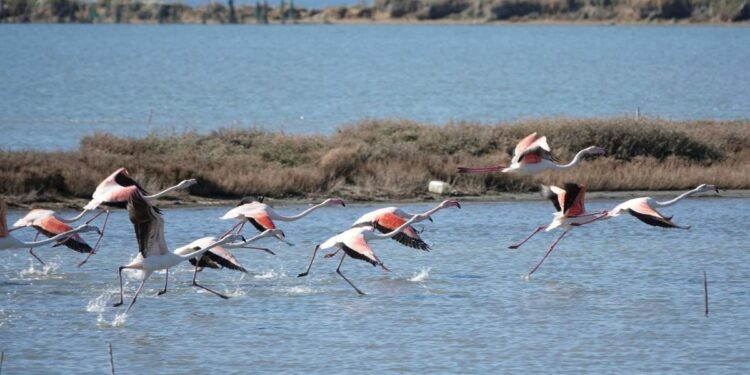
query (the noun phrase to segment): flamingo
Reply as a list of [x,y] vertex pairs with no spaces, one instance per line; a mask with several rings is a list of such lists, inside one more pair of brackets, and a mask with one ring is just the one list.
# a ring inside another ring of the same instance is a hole
[[[43,209],[32,209],[26,216],[16,221],[13,225],[14,229],[19,229],[25,227],[33,227],[37,232],[34,238],[35,242],[40,233],[48,237],[67,232],[73,229],[68,223],[73,223],[85,215],[88,211],[82,211],[78,216],[68,219],[60,217],[55,211]],[[75,251],[82,253],[90,253],[93,249],[77,234],[73,234],[63,241],[54,246],[63,245]],[[29,248],[29,253],[43,265],[46,264],[33,252],[33,248]]]
[[[239,247],[248,248],[243,244],[237,245],[227,244],[223,246],[215,246],[201,256],[192,258],[189,261],[195,268],[192,281],[192,285],[212,293],[224,299],[230,298],[215,291],[197,283],[196,279],[197,273],[202,271],[203,268],[211,268],[218,269],[225,268],[245,273],[248,271],[241,266],[238,260],[226,249]],[[180,255],[186,255],[193,252],[212,245],[219,240],[215,237],[203,237],[187,245],[175,250],[174,253]],[[273,236],[281,230],[274,229],[265,231],[259,235],[248,240],[244,243],[249,243],[266,236]],[[273,255],[276,255],[270,249],[264,248],[253,248],[259,249]]]
[[88,256],[78,265],[79,267],[86,263],[90,256],[96,252],[104,234],[110,213],[109,208],[126,208],[127,203],[129,198],[133,192],[137,191],[144,195],[144,199],[151,201],[159,198],[173,191],[181,189],[186,189],[198,182],[194,179],[183,180],[178,184],[153,195],[145,195],[146,191],[133,179],[125,168],[119,168],[100,183],[96,189],[92,196],[92,200],[84,207],[84,211],[89,211],[94,210],[101,206],[107,207],[86,222],[91,222],[103,213],[106,213],[100,236]]
[[[389,233],[400,226],[415,215],[406,212],[400,208],[396,207],[385,207],[365,214],[355,221],[352,227],[372,226],[381,233]],[[410,225],[401,232],[394,235],[392,239],[397,241],[406,246],[426,251],[430,250],[429,245],[422,239],[417,231]],[[444,208],[453,207],[461,208],[460,203],[455,200],[445,200],[431,210],[426,213],[428,220],[432,221],[431,214]]]
[[60,241],[78,233],[95,231],[99,232],[98,228],[87,223],[76,228],[56,235],[46,240],[30,242],[21,241],[12,236],[9,232],[7,225],[7,206],[4,200],[0,197],[0,250],[6,250],[20,248],[33,248],[42,246]]
[[[224,215],[220,219],[224,220],[237,219],[239,222],[224,234],[227,234],[235,230],[239,234],[246,222],[250,222],[257,230],[262,231],[277,228],[273,220],[284,221],[294,221],[302,218],[314,211],[322,207],[339,205],[344,207],[346,202],[337,198],[330,198],[319,204],[313,206],[296,215],[290,216],[284,216],[279,214],[272,208],[268,205],[262,202],[262,197],[258,197],[260,201],[254,201],[250,198],[243,198],[238,206],[230,210]],[[292,246],[292,243],[285,240],[283,232],[277,232],[278,239]]]
[[[135,259],[128,264],[118,268],[120,287],[120,301],[112,305],[116,307],[123,304],[122,269],[134,269],[143,271],[143,279],[136,291],[126,313],[132,308],[146,281],[155,270],[167,270],[183,261],[202,256],[206,252],[218,246],[234,247],[235,244],[228,243],[244,239],[241,235],[231,234],[200,249],[181,255],[168,251],[164,235],[164,222],[158,209],[151,205],[141,192],[137,190],[128,198],[127,208],[130,220],[133,224],[139,248],[139,252]],[[159,296],[167,292],[168,276],[167,271],[164,289],[158,292]],[[270,233],[264,233],[258,236],[266,236]]]
[[553,220],[549,225],[544,226],[540,226],[530,235],[519,243],[509,246],[512,249],[517,249],[535,235],[541,231],[550,231],[556,228],[560,227],[564,229],[563,233],[554,241],[542,259],[527,275],[528,278],[537,270],[558,244],[574,227],[588,224],[607,216],[607,211],[603,211],[596,213],[590,213],[585,210],[584,199],[586,188],[583,184],[566,183],[563,188],[555,186],[547,186],[543,185],[541,191],[544,198],[551,200],[556,210]]
[[551,150],[548,144],[545,136],[538,137],[536,131],[523,139],[516,145],[513,158],[509,167],[499,165],[480,167],[458,167],[458,173],[483,173],[500,171],[504,173],[513,173],[532,174],[551,169],[554,170],[565,170],[575,167],[585,155],[605,155],[606,149],[596,146],[592,146],[579,151],[571,162],[563,165],[557,164],[558,159],[551,154]]
[[659,227],[670,228],[689,229],[691,226],[681,226],[676,224],[671,221],[672,216],[666,217],[656,210],[656,207],[668,207],[678,202],[683,199],[695,194],[710,191],[714,191],[719,194],[719,188],[714,185],[702,184],[692,190],[688,191],[669,201],[660,202],[650,197],[645,197],[635,198],[618,205],[607,214],[603,219],[607,219],[619,216],[625,213],[629,213],[646,224]]
[[322,243],[316,245],[312,255],[311,260],[306,271],[298,275],[298,277],[303,277],[308,275],[318,250],[336,247],[337,249],[334,253],[326,254],[325,257],[328,258],[335,256],[340,250],[344,251],[336,271],[341,277],[361,295],[366,295],[359,289],[347,278],[341,273],[340,268],[347,255],[355,259],[359,259],[367,262],[375,266],[379,266],[385,271],[390,271],[375,254],[367,242],[372,240],[392,238],[405,229],[414,222],[425,220],[430,216],[426,213],[413,216],[403,224],[392,231],[385,234],[379,234],[375,232],[375,226],[354,227],[330,238]]

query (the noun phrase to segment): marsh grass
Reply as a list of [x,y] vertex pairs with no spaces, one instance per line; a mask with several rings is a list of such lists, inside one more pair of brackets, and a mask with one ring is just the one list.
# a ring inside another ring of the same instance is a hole
[[[749,121],[677,121],[619,118],[581,120],[556,118],[489,125],[456,122],[438,126],[405,120],[367,120],[343,127],[331,135],[297,135],[249,129],[221,129],[207,134],[189,133],[139,138],[129,138],[100,133],[84,138],[78,151],[64,152],[25,151],[0,151],[0,193],[25,202],[89,197],[98,183],[115,169],[124,166],[149,190],[157,190],[188,178],[197,178],[201,183],[190,189],[196,196],[229,198],[260,194],[277,198],[335,195],[356,200],[417,198],[426,196],[426,184],[435,178],[451,183],[457,193],[471,195],[498,192],[525,192],[537,190],[539,184],[572,181],[587,184],[591,190],[671,190],[691,188],[701,183],[714,183],[723,188],[750,189],[750,125]],[[516,141],[534,131],[547,136],[554,153],[565,162],[579,150],[593,144],[608,149],[608,156],[584,161],[578,168],[565,172],[546,172],[532,177],[502,174],[458,175],[456,167],[509,163]]]

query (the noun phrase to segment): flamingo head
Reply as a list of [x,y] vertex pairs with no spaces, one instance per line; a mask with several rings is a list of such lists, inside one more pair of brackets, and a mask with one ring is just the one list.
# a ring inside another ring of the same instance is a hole
[[273,229],[269,229],[265,231],[260,235],[263,237],[275,237],[281,240],[285,239],[285,234],[281,229],[277,229],[275,228]]
[[440,208],[456,207],[460,209],[461,207],[460,203],[456,200],[444,200],[444,201],[440,203]]
[[189,188],[189,187],[197,184],[197,180],[195,179],[188,179],[180,182],[177,186],[180,189],[185,189]]
[[606,155],[606,151],[607,150],[602,147],[596,146],[592,146],[583,150],[586,154],[591,155]]
[[218,242],[222,244],[236,242],[245,242],[246,240],[244,236],[240,234],[230,233],[219,240]]
[[337,198],[330,198],[323,202],[323,205],[326,206],[340,206],[344,207],[346,206],[345,202],[341,199]]
[[100,229],[96,226],[86,223],[76,228],[76,232],[78,233],[89,232],[96,232],[101,235],[101,233]]
[[701,184],[695,189],[699,192],[703,192],[714,191],[717,193],[719,193],[719,189],[716,185],[706,184]]

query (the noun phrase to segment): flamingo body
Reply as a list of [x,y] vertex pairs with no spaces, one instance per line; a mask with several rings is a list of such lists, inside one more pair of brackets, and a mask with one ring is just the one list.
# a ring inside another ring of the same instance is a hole
[[[353,227],[369,226],[373,227],[382,233],[390,232],[402,225],[415,214],[409,214],[397,207],[386,207],[378,209],[365,214],[354,222]],[[430,247],[420,236],[411,224],[401,232],[394,236],[393,239],[406,246],[422,250],[429,251]]]
[[[71,226],[67,224],[59,217],[55,211],[43,209],[33,209],[26,215],[14,223],[13,227],[32,227],[45,236],[50,237],[73,230]],[[58,244],[63,245],[75,251],[82,253],[90,253],[93,249],[77,234],[73,234],[64,241]]]

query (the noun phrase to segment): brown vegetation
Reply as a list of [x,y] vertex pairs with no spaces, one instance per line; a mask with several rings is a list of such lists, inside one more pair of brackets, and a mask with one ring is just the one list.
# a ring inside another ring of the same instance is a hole
[[338,22],[401,22],[445,20],[460,22],[525,21],[589,21],[634,22],[668,20],[686,20],[692,22],[740,22],[750,20],[750,0],[469,0],[376,0],[373,6],[359,4],[318,9],[292,8],[289,1],[275,8],[266,1],[235,6],[233,0],[227,0],[227,5],[216,2],[192,7],[178,3],[158,3],[133,0],[98,0],[93,2],[81,0],[0,0],[0,22],[67,22],[142,23],[261,23],[291,21],[319,23]]
[[[701,183],[712,183],[728,189],[750,189],[750,121],[692,121],[678,122],[650,119],[608,119],[542,119],[490,126],[466,123],[452,123],[440,126],[403,120],[369,120],[339,129],[334,135],[294,135],[249,129],[221,129],[208,134],[188,133],[162,137],[126,138],[105,134],[97,134],[83,139],[79,150],[70,152],[0,151],[0,194],[11,196],[21,202],[89,197],[100,180],[119,167],[124,166],[149,189],[154,191],[188,178],[197,178],[200,183],[190,189],[192,194],[205,197],[231,198],[259,194],[278,198],[332,196],[363,200],[416,198],[425,197],[427,183],[434,179],[450,182],[459,194],[476,195],[497,192],[526,192],[536,190],[540,182],[557,183],[573,181],[587,184],[591,190],[675,190],[692,188]],[[508,163],[517,140],[534,131],[548,136],[554,154],[567,161],[580,149],[592,145],[606,147],[609,156],[585,161],[575,169],[564,172],[548,172],[530,177],[504,174],[457,175],[456,167]]]

